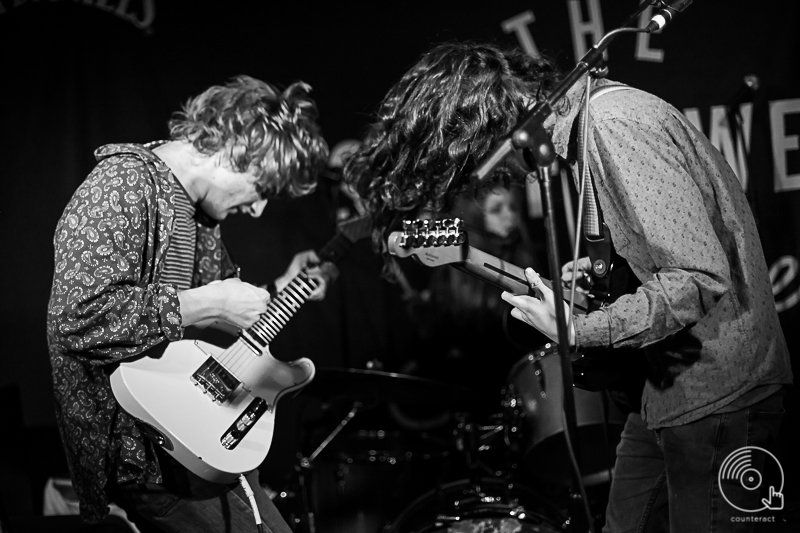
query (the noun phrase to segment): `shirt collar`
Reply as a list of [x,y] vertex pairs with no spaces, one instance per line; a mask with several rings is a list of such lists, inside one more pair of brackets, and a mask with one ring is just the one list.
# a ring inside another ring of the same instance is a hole
[[[569,106],[566,113],[562,115],[555,112],[545,121],[545,127],[547,131],[552,131],[552,140],[556,154],[569,162],[575,161],[577,157],[576,131],[573,127],[583,107],[586,88],[586,78],[585,76],[569,89],[565,97]],[[603,86],[615,83],[602,79],[594,81],[592,87],[593,92]]]
[[114,155],[125,154],[133,154],[140,157],[147,162],[155,164],[158,171],[170,171],[169,167],[151,150],[168,141],[155,141],[144,145],[135,143],[119,143],[103,145],[95,150],[94,154],[96,159],[99,161]]

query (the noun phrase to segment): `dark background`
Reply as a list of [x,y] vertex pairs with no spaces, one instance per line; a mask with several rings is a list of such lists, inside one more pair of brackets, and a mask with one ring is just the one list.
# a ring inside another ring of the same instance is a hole
[[[359,136],[386,90],[433,44],[451,40],[488,40],[516,46],[516,36],[503,32],[502,21],[531,9],[536,20],[528,26],[540,50],[555,56],[566,70],[575,64],[567,1],[318,3],[246,1],[130,0],[124,14],[118,13],[121,1],[0,1],[0,239],[3,249],[0,381],[10,399],[0,407],[32,440],[13,447],[16,458],[63,469],[55,436],[49,366],[45,338],[45,316],[53,270],[52,239],[55,224],[73,191],[94,165],[93,149],[110,142],[144,142],[167,137],[166,120],[188,97],[241,73],[281,85],[300,79],[310,84],[321,113],[320,124],[330,145]],[[711,107],[733,102],[747,74],[757,74],[762,84],[755,94],[749,186],[769,265],[782,257],[799,258],[800,150],[787,151],[788,175],[795,175],[796,190],[774,193],[769,108],[774,102],[800,99],[800,5],[795,1],[765,1],[746,10],[737,3],[698,0],[662,34],[651,37],[650,46],[664,51],[663,62],[636,60],[634,36],[622,35],[609,48],[610,77],[657,94],[680,109],[697,108],[706,134],[711,130]],[[276,339],[272,351],[281,360],[309,356],[319,368],[362,368],[375,359],[391,370],[413,354],[414,334],[399,298],[400,290],[379,278],[381,263],[364,241],[341,264],[342,274],[324,302],[307,306]],[[264,283],[283,272],[294,253],[309,248],[319,249],[333,235],[336,198],[327,182],[315,195],[291,202],[273,201],[261,219],[232,219],[222,224],[226,241],[247,280]],[[637,6],[634,0],[577,1],[584,14],[598,4],[606,31],[618,27]],[[294,441],[278,438],[267,462],[276,481],[292,467]],[[794,358],[800,351],[800,308],[792,304],[780,315]],[[789,394],[785,427],[787,449],[795,449],[791,428],[797,424],[797,395]],[[782,271],[791,281],[775,295],[781,301],[798,292],[796,269]],[[785,135],[800,135],[798,111],[785,116]],[[294,409],[289,401],[278,425],[291,435]],[[789,452],[782,459],[791,485],[794,459]]]

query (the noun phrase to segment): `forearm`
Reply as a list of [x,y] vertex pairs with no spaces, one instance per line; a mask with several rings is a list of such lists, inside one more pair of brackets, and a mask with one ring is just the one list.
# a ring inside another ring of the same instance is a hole
[[[682,130],[680,121],[670,118],[666,109],[659,114],[599,119],[595,124],[590,151],[590,163],[605,221],[609,224],[616,251],[628,261],[643,283],[634,294],[622,296],[609,306],[588,316],[576,318],[577,342],[581,347],[642,347],[659,341],[699,322],[711,313],[731,287],[731,274],[726,250],[730,247],[721,236],[719,216],[712,208],[715,198],[703,175],[687,156],[684,146],[674,139]],[[691,143],[691,139],[681,139],[682,143]]]
[[199,287],[178,292],[178,298],[180,307],[181,323],[183,327],[198,325],[204,326],[215,319],[219,319],[221,315],[219,306],[217,303],[210,285]]
[[579,348],[610,347],[641,348],[657,342],[699,322],[710,313],[729,290],[728,284],[706,273],[674,270],[668,270],[655,275],[654,279],[642,285],[635,293],[620,297],[616,302],[588,315],[575,317],[576,339]]
[[222,319],[222,309],[208,289],[208,285],[179,292],[178,294],[181,310],[181,319],[182,327],[212,328],[233,335],[238,333],[240,328]]

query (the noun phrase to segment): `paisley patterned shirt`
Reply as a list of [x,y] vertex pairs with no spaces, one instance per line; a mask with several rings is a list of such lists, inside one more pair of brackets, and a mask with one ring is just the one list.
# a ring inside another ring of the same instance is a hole
[[[177,289],[172,285],[159,282],[175,219],[175,195],[180,193],[169,169],[148,147],[135,144],[104,145],[94,153],[100,162],[73,195],[57,225],[55,236],[55,273],[48,309],[47,333],[55,397],[57,421],[83,517],[92,522],[103,518],[108,512],[104,488],[109,481],[161,482],[161,473],[154,452],[154,444],[145,438],[132,417],[119,408],[110,388],[109,376],[120,360],[137,355],[159,343],[183,338]],[[236,273],[225,253],[218,229],[198,224],[193,287]]]
[[[788,351],[775,308],[771,285],[756,226],[740,183],[722,155],[678,110],[653,95],[627,87],[592,100],[587,160],[595,183],[597,197],[617,252],[626,259],[642,285],[634,292],[595,312],[574,318],[578,348],[607,347],[642,348],[655,374],[644,386],[642,414],[651,429],[688,423],[725,408],[751,393],[750,403],[759,399],[752,394],[767,394],[792,381]],[[567,159],[573,159],[569,133],[586,91],[584,82],[573,87],[567,96],[572,104],[567,114],[550,120],[556,152]]]

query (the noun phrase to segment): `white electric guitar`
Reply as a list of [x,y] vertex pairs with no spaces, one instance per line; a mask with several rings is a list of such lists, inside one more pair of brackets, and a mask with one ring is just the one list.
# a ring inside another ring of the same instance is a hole
[[[272,442],[277,402],[285,395],[305,387],[314,377],[315,369],[311,360],[302,358],[289,362],[278,361],[271,354],[268,346],[317,286],[317,281],[301,272],[270,302],[264,315],[249,329],[241,331],[237,340],[226,349],[200,340],[164,342],[135,359],[122,362],[110,377],[113,393],[122,408],[140,421],[145,432],[188,469],[206,480],[222,483],[234,482],[240,474],[254,470],[264,461]],[[369,234],[371,223],[367,217],[358,217],[340,224],[336,237],[318,253],[322,261],[337,261],[353,242]]]

